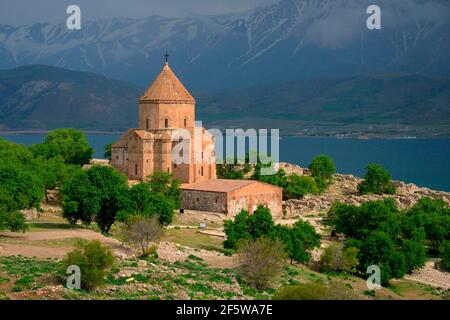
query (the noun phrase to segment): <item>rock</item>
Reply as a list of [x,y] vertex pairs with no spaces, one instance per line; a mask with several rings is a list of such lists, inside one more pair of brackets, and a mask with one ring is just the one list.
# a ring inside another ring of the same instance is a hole
[[139,260],[137,264],[138,264],[138,267],[147,267],[148,263],[146,260]]

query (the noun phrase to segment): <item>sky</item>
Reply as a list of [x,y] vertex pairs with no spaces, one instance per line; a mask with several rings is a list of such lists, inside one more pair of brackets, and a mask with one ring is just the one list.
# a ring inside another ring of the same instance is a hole
[[167,16],[181,16],[194,13],[201,14],[218,14],[246,10],[266,4],[275,2],[277,0],[0,0],[0,24],[18,25],[29,24],[40,22],[63,22],[67,19],[66,8],[70,5],[79,5],[81,9],[82,18],[88,20],[105,19],[115,17],[124,17],[139,18],[157,14]]

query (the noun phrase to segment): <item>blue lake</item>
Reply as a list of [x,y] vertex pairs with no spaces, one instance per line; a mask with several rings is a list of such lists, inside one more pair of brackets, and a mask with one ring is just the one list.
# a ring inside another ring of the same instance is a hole
[[[313,157],[319,154],[328,154],[333,158],[339,172],[354,174],[358,176],[363,176],[368,163],[379,163],[390,171],[394,179],[400,180],[439,190],[450,191],[450,139],[397,139],[375,140],[362,140],[309,137],[300,138],[292,137],[283,137],[280,143],[280,160],[298,164],[303,167],[307,167]],[[121,134],[88,134],[87,137],[92,147],[96,150],[95,158],[103,158],[104,145],[117,140]],[[42,142],[46,134],[1,134],[4,138],[13,142],[28,145]]]

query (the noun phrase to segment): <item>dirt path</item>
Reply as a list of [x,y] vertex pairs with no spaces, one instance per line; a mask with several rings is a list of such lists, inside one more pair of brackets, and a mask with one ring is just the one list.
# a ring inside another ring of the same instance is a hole
[[85,229],[63,230],[56,230],[38,231],[23,233],[1,232],[0,237],[4,238],[4,242],[0,243],[0,256],[22,255],[29,257],[48,258],[46,257],[60,258],[73,249],[72,245],[57,247],[52,247],[41,245],[42,241],[73,239],[98,240],[112,248],[117,255],[123,257],[128,256],[131,252],[131,250],[113,238],[109,238],[90,230]]

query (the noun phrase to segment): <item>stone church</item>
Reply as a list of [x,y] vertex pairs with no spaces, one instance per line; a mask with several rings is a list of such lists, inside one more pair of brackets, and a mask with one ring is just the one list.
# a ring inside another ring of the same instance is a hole
[[[269,208],[276,219],[282,216],[282,189],[278,187],[257,181],[216,179],[216,166],[213,137],[202,127],[198,128],[195,123],[195,100],[173,72],[166,61],[160,73],[151,85],[139,100],[139,128],[129,129],[112,147],[111,164],[128,176],[129,180],[144,180],[154,172],[165,172],[170,173],[181,182],[184,209],[223,213],[232,217],[243,209],[253,212],[260,203]],[[173,155],[178,156],[173,150],[180,143],[187,143],[188,147],[188,161],[174,161]],[[184,142],[181,142],[178,133],[181,129],[189,135],[189,140],[183,135]]]
[[[143,180],[154,172],[165,172],[170,173],[182,183],[192,183],[216,178],[216,169],[214,155],[214,144],[213,137],[207,133],[204,128],[195,128],[195,100],[174,73],[167,61],[158,76],[139,100],[139,129],[129,129],[112,147],[111,164],[127,175],[130,180]],[[189,132],[190,139],[185,139],[189,145],[190,159],[179,164],[172,160],[172,150],[179,141],[176,132],[181,128]],[[200,140],[195,143],[196,149],[194,145],[194,138]]]

